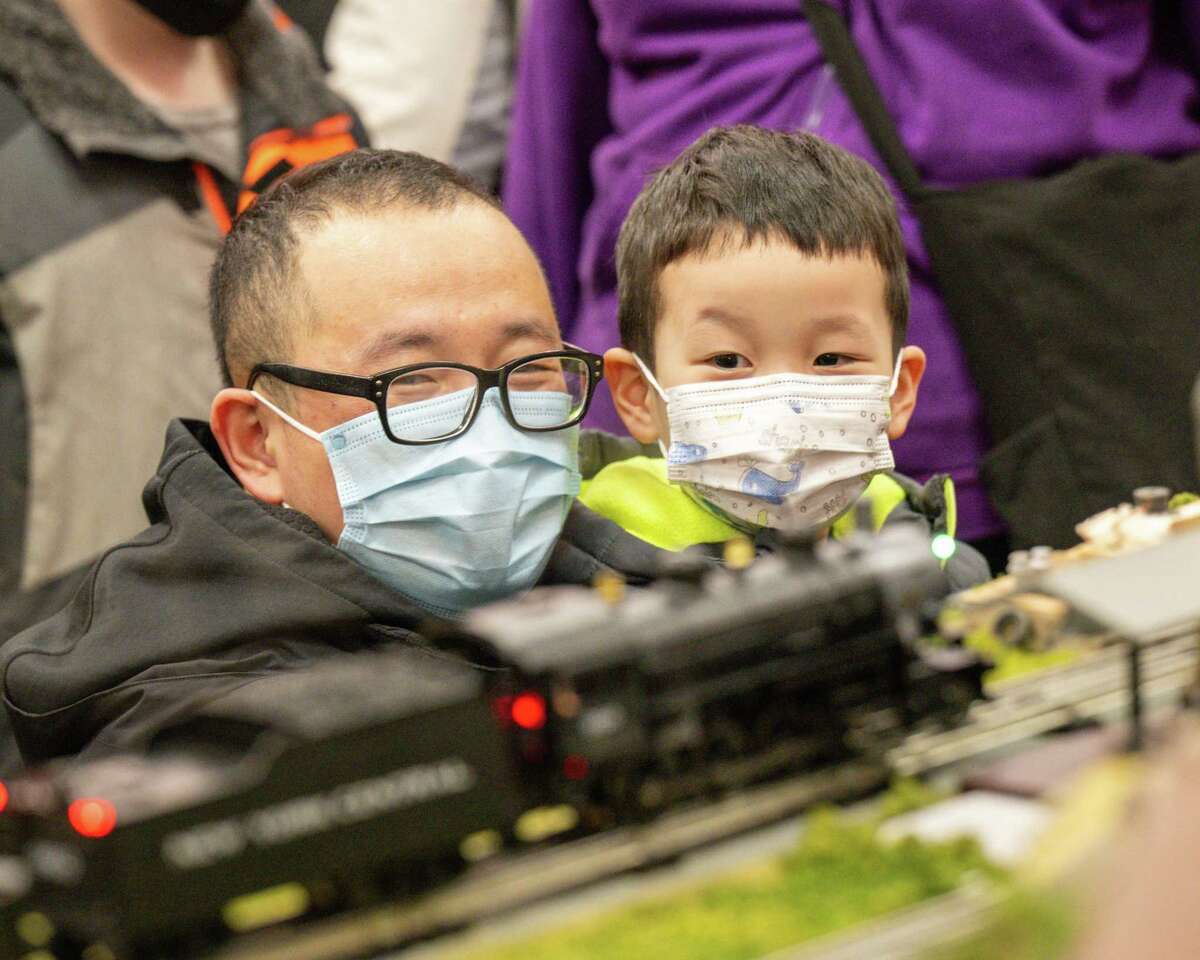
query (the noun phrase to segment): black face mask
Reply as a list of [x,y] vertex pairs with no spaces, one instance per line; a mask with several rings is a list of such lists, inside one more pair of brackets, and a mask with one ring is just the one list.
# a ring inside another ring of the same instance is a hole
[[251,0],[134,0],[138,4],[179,33],[190,36],[213,36],[224,32],[240,17]]

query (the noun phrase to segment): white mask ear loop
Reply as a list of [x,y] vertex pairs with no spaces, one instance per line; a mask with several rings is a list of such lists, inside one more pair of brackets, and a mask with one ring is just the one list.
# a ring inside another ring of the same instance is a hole
[[652,373],[637,354],[632,355],[640,371],[644,377],[659,395],[665,403],[669,402],[666,394]]
[[[669,405],[669,401],[664,390],[663,390],[654,376],[638,355],[635,353],[632,355],[641,373],[662,399],[664,403]],[[657,444],[664,458],[668,458],[668,450],[662,439],[658,438]]]
[[901,361],[902,351],[897,353],[894,369],[890,384],[889,398],[893,397],[896,392],[901,371]]
[[264,396],[256,391],[250,391],[258,400],[275,413],[286,422],[302,433],[316,441],[321,443],[321,438],[320,434],[310,428],[299,422]]

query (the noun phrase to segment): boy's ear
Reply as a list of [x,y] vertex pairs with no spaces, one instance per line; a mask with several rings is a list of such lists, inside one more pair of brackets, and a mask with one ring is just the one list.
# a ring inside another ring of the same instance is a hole
[[265,409],[251,391],[237,388],[227,388],[218,392],[213,401],[210,413],[210,426],[227,464],[244,489],[259,500],[278,505],[284,498],[282,481],[270,439],[270,425],[264,417]]
[[891,399],[891,419],[887,430],[888,440],[896,440],[903,436],[916,406],[918,389],[926,367],[926,355],[921,348],[914,346],[906,346],[901,351],[899,360],[900,370],[896,390]]
[[658,408],[660,401],[655,391],[643,375],[630,351],[623,348],[611,348],[604,355],[605,378],[608,383],[618,413],[630,434],[642,444],[651,444],[660,439]]

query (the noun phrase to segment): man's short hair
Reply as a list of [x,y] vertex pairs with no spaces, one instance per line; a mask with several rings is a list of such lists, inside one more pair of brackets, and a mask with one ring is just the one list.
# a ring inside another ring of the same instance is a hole
[[878,173],[865,161],[809,132],[789,134],[741,124],[708,131],[649,181],[634,203],[622,227],[617,247],[618,315],[622,344],[653,365],[655,328],[662,310],[657,282],[665,266],[689,254],[706,252],[715,242],[747,244],[780,237],[805,254],[829,257],[854,254],[869,255],[878,262],[885,276],[885,304],[892,326],[894,349],[902,346],[907,328],[909,293],[906,257],[892,194]]
[[292,344],[292,332],[309,310],[298,258],[301,237],[341,213],[367,215],[396,206],[430,210],[448,210],[463,202],[481,202],[501,211],[499,201],[473,180],[445,164],[416,153],[363,148],[306,166],[280,180],[238,217],[217,256],[210,279],[210,321],[221,371],[227,386],[243,381],[256,363],[288,360]]

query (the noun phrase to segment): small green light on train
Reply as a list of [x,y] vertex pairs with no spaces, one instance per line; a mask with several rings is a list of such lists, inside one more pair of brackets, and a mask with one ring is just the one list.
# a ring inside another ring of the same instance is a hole
[[934,556],[940,561],[946,561],[956,552],[956,543],[953,537],[947,534],[938,534],[932,538],[931,545],[931,550]]

